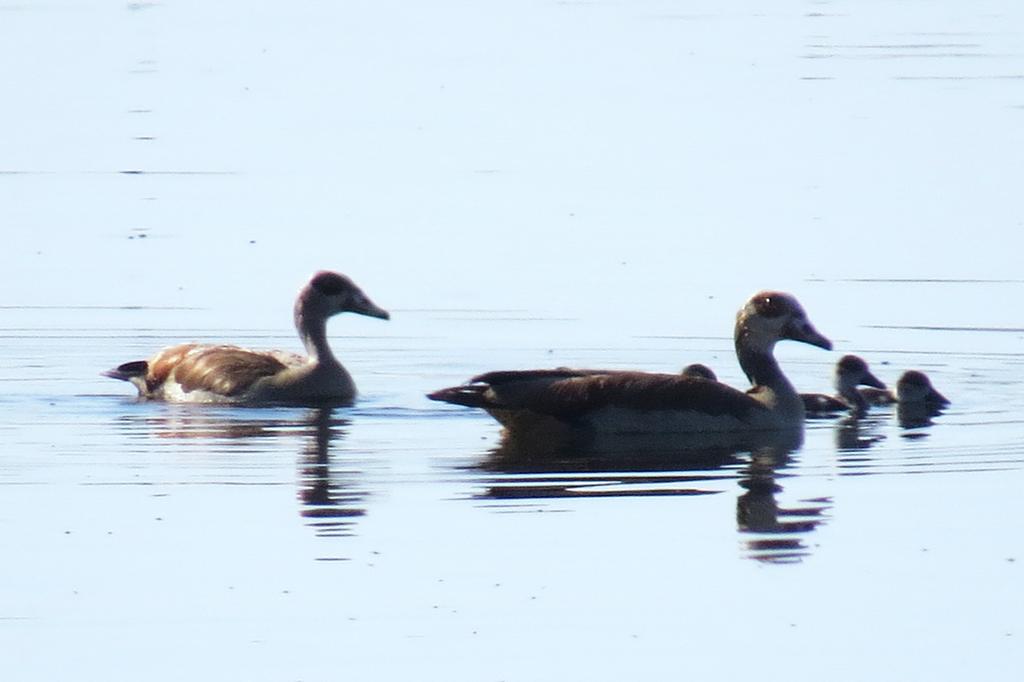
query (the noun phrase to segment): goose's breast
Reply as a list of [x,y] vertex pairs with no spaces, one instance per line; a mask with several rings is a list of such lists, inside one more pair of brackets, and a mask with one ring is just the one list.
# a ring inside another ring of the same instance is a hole
[[319,364],[307,362],[286,369],[255,384],[249,394],[249,400],[257,402],[310,402],[333,401],[347,402],[355,399],[356,391],[354,382],[345,368],[339,364]]

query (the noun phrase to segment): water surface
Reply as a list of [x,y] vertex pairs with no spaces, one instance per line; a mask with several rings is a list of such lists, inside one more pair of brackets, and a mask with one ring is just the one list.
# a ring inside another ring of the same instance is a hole
[[[1024,661],[1020,487],[1024,484],[1024,369],[1019,189],[1024,71],[1020,11],[1014,3],[660,2],[309,5],[87,2],[0,7],[0,52],[9,68],[0,160],[0,349],[1,529],[8,550],[0,569],[0,623],[11,679],[402,678],[515,680],[689,676],[704,679],[1012,679]],[[523,456],[486,415],[429,402],[423,394],[489,369],[578,365],[674,371],[691,362],[708,363],[726,383],[744,386],[730,338],[735,311],[751,292],[768,286],[795,292],[836,352],[783,343],[777,355],[799,389],[824,392],[838,356],[855,351],[889,384],[905,369],[923,369],[954,403],[943,414],[910,423],[888,408],[860,420],[809,420],[801,442],[754,448],[629,447],[615,452]],[[389,323],[349,316],[331,322],[332,341],[363,392],[354,408],[233,409],[141,403],[98,372],[174,342],[194,340],[297,349],[289,315],[295,291],[319,267],[345,271],[394,316]]]

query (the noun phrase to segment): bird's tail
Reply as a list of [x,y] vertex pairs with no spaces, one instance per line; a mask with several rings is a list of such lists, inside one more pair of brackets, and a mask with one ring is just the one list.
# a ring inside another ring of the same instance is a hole
[[134,361],[122,364],[115,368],[101,373],[104,376],[116,379],[130,382],[134,379],[144,379],[148,371],[148,361]]
[[489,387],[485,384],[471,384],[441,389],[428,394],[427,397],[432,400],[471,407],[486,408],[491,405],[485,394]]

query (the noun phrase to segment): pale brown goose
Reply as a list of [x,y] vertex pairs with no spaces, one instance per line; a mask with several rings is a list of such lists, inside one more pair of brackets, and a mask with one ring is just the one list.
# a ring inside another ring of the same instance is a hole
[[837,362],[834,372],[834,386],[837,392],[836,396],[820,394],[801,394],[806,413],[835,413],[849,410],[858,415],[864,415],[869,407],[868,403],[858,390],[858,386],[868,386],[884,390],[886,385],[875,377],[864,360],[856,355],[845,355]]
[[778,340],[792,339],[830,350],[832,343],[815,329],[794,296],[777,292],[761,292],[752,297],[737,314],[734,337],[738,361],[754,387],[745,393],[717,382],[683,375],[617,371],[602,374],[590,369],[585,374],[566,369],[489,372],[472,378],[468,384],[435,391],[427,396],[434,400],[484,409],[510,430],[558,428],[597,434],[720,432],[801,428],[804,417],[803,402],[780,368],[772,353]]
[[356,387],[350,375],[332,353],[327,339],[326,324],[330,317],[343,311],[389,320],[389,313],[375,305],[349,278],[334,272],[322,271],[315,274],[299,293],[294,309],[295,325],[306,351],[307,356],[281,351],[256,351],[230,345],[183,344],[165,348],[148,360],[129,362],[103,373],[105,376],[130,382],[138,389],[141,398],[176,402],[255,404],[297,403],[306,404],[351,402],[356,395]]
[[871,405],[888,405],[893,404],[919,406],[938,409],[949,405],[950,401],[935,389],[925,373],[915,370],[910,370],[903,373],[897,382],[895,391],[863,388],[859,391],[863,399]]

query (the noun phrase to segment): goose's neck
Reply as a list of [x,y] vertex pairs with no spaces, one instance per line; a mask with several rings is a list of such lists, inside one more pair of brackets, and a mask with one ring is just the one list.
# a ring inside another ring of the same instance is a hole
[[300,302],[295,309],[294,319],[296,328],[311,362],[318,364],[338,364],[328,343],[326,329],[327,317],[309,309]]
[[752,384],[752,388],[748,393],[770,410],[776,420],[787,426],[801,425],[805,416],[805,409],[802,399],[781,370],[772,352],[774,344],[762,345],[745,343],[745,338],[737,333],[736,340],[736,352],[741,367]]
[[782,372],[773,354],[774,342],[765,343],[751,336],[745,329],[738,329],[734,339],[738,361],[753,387],[749,393],[779,415],[784,415],[787,420],[801,422],[804,415],[803,402],[793,386]]
[[788,391],[795,394],[795,390],[792,385],[782,372],[773,354],[771,349],[757,349],[749,347],[737,340],[736,351],[740,366],[754,387],[762,386],[776,390]]

